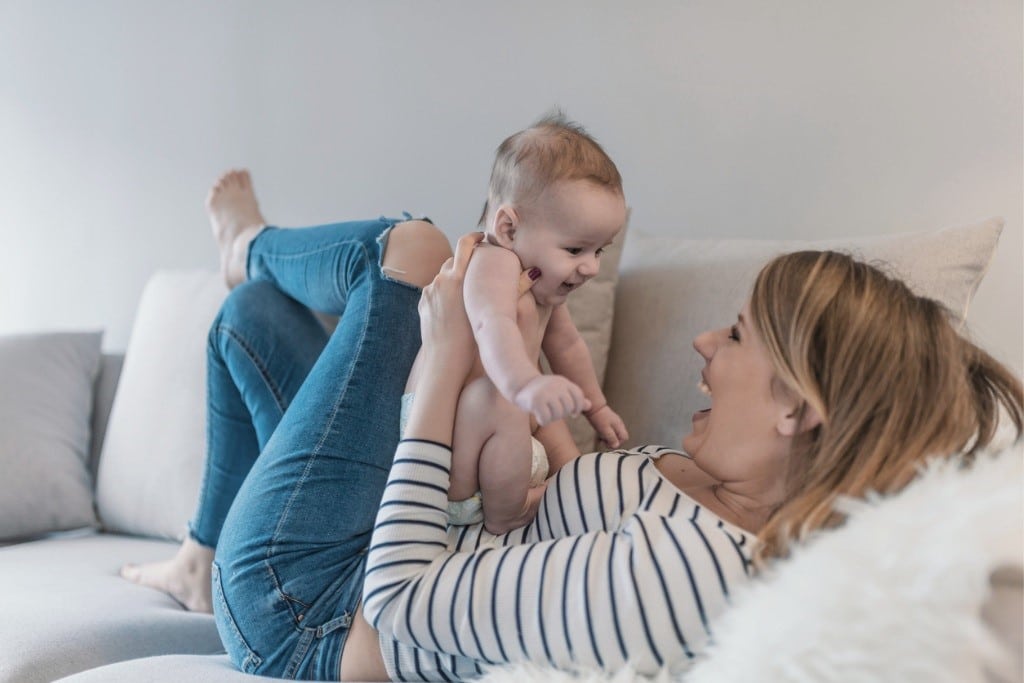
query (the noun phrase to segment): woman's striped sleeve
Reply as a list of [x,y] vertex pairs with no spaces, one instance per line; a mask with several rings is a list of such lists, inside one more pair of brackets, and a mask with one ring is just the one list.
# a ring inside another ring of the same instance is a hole
[[665,665],[673,665],[703,649],[709,637],[708,615],[720,611],[727,597],[721,579],[722,565],[727,575],[743,574],[742,559],[724,534],[707,537],[690,518],[670,519],[650,512],[631,515],[618,530],[592,532],[518,546],[487,545],[473,552],[452,552],[446,549],[446,493],[450,451],[439,445],[405,441],[399,447],[373,535],[364,590],[364,613],[371,624],[389,637],[423,650],[447,653],[493,663],[528,660],[563,667],[579,666],[617,668],[628,662],[639,671],[655,671]]

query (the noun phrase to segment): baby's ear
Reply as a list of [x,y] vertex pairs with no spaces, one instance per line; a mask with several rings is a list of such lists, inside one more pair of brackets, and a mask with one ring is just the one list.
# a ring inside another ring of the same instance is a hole
[[519,220],[516,211],[511,207],[505,204],[501,204],[495,212],[492,220],[491,231],[499,245],[507,249],[511,249]]

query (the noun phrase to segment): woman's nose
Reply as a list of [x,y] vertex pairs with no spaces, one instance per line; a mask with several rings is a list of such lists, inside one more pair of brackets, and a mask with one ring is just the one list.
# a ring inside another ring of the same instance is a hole
[[713,356],[714,352],[717,347],[717,339],[718,331],[713,330],[709,330],[700,334],[694,339],[693,344],[694,349],[706,360],[710,360]]

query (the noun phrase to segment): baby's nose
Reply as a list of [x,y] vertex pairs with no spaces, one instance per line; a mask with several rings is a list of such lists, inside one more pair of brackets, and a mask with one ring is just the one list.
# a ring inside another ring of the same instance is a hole
[[578,272],[583,276],[588,278],[593,277],[599,272],[599,259],[595,256],[590,256],[582,261],[578,267]]

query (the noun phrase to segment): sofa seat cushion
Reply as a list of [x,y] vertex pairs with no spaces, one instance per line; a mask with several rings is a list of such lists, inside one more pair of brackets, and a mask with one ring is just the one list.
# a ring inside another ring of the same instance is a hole
[[212,616],[188,612],[166,594],[132,584],[118,576],[119,567],[126,562],[146,562],[170,558],[177,544],[97,533],[79,535],[52,538],[0,548],[0,602],[4,612],[0,622],[0,683],[25,683],[44,682],[98,666],[133,658],[175,653],[206,654],[223,652]]
[[169,655],[121,662],[97,668],[60,679],[59,683],[136,683],[143,680],[149,683],[180,683],[185,680],[191,683],[224,683],[286,680],[252,675],[243,673],[234,668],[226,655]]

